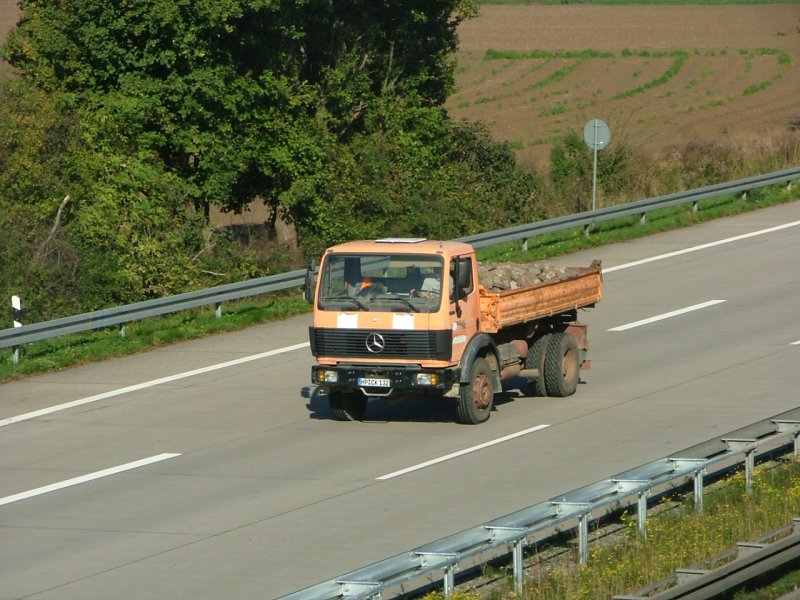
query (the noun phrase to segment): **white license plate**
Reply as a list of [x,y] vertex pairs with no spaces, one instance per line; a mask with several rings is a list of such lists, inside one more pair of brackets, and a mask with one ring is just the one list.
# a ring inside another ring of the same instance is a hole
[[391,380],[386,378],[358,378],[358,385],[362,387],[391,387]]

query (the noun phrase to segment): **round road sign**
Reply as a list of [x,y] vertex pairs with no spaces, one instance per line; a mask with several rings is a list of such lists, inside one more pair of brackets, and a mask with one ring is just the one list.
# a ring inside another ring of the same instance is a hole
[[610,129],[606,123],[599,119],[594,119],[587,123],[584,129],[584,140],[589,148],[600,150],[606,147],[610,141],[611,137]]

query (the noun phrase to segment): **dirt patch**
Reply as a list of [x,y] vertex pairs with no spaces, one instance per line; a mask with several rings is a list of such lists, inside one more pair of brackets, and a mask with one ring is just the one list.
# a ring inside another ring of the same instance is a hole
[[[461,25],[455,93],[446,104],[452,117],[482,120],[497,139],[511,142],[521,163],[545,166],[552,142],[569,129],[580,131],[589,120],[600,117],[612,127],[612,139],[624,139],[634,147],[658,155],[689,141],[766,139],[787,133],[800,114],[800,4],[778,5],[682,6],[510,5],[482,5],[479,17]],[[515,57],[486,60],[487,50],[516,51]],[[541,51],[527,58],[522,54]]]
[[[19,11],[16,0],[0,0],[0,43],[4,42],[8,32],[16,24]],[[6,78],[11,72],[11,67],[3,61],[0,61],[0,78]]]

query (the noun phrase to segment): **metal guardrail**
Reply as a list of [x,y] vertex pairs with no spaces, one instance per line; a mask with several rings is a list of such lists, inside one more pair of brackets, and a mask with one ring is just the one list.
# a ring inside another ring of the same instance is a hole
[[[305,270],[291,272],[142,302],[19,327],[0,330],[0,348],[14,347],[27,343],[79,332],[111,326],[213,304],[219,306],[221,302],[303,286]],[[781,171],[615,206],[464,237],[458,239],[479,248],[512,241],[523,240],[546,233],[581,227],[586,228],[596,223],[637,214],[641,216],[651,211],[692,202],[696,211],[699,201],[723,195],[741,193],[767,186],[790,182],[800,179],[800,167]]]
[[[522,594],[524,577],[523,550],[529,538],[568,522],[576,523],[580,563],[587,563],[588,524],[593,512],[636,504],[638,529],[646,538],[647,497],[655,490],[679,480],[693,479],[695,508],[701,513],[703,509],[703,477],[713,468],[721,470],[744,462],[746,487],[750,490],[757,451],[769,448],[772,452],[789,438],[793,439],[792,450],[796,455],[800,450],[800,407],[649,463],[510,514],[285,596],[278,600],[353,600],[379,598],[381,593],[441,571],[445,598],[449,598],[454,593],[454,572],[460,562],[511,546],[514,583],[517,593]],[[767,558],[774,561],[774,553],[766,552]]]
[[0,330],[0,348],[9,347],[74,333],[122,324],[145,318],[163,315],[213,304],[219,305],[223,302],[301,286],[304,282],[305,269],[246,281],[239,283],[229,284],[108,309],[8,329]]
[[586,228],[597,223],[633,215],[642,216],[651,211],[689,203],[693,204],[694,210],[698,210],[698,203],[702,200],[724,195],[743,193],[763,187],[800,180],[800,167],[703,187],[683,192],[670,194],[580,213],[470,236],[457,239],[471,244],[475,247],[484,247],[528,238],[547,233],[580,227]]

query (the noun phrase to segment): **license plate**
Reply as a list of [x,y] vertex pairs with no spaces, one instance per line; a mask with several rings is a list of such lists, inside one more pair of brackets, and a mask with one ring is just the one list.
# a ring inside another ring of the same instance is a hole
[[387,378],[358,378],[357,382],[359,386],[364,387],[391,387],[391,380]]

